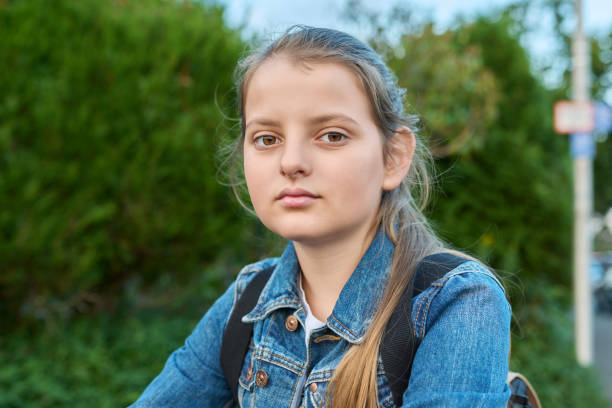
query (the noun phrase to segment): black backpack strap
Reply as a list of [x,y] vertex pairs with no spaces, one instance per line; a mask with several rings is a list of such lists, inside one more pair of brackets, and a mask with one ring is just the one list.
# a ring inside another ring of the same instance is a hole
[[394,402],[397,407],[402,406],[402,396],[408,385],[414,356],[418,346],[411,321],[412,298],[425,290],[436,280],[466,261],[467,259],[446,253],[438,253],[423,258],[416,268],[413,283],[406,288],[397,306],[393,312],[386,326],[384,335],[381,342],[381,356],[386,375],[390,386]]
[[414,297],[426,290],[434,281],[441,278],[447,273],[462,264],[468,261],[468,259],[448,253],[438,253],[424,257],[417,266],[414,279],[414,287],[412,297]]
[[243,323],[241,319],[253,309],[257,303],[261,292],[272,274],[273,267],[261,271],[251,280],[236,303],[234,308],[230,316],[223,335],[221,348],[220,359],[221,367],[232,392],[234,401],[238,402],[238,381],[245,356],[246,356],[253,331],[253,323]]

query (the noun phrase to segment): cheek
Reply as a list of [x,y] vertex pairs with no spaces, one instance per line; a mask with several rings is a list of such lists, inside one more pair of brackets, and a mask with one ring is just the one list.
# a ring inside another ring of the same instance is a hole
[[[361,182],[364,188],[369,188],[379,190],[381,190],[384,177],[384,165],[381,146],[375,144],[369,149],[361,151],[360,154],[354,159],[352,172]],[[376,155],[372,153],[376,151]]]
[[249,154],[245,152],[243,166],[245,178],[249,195],[254,206],[258,205],[259,199],[259,195],[261,195],[261,191],[264,184],[264,172],[262,166],[257,165]]
[[273,198],[277,192],[275,189],[275,176],[278,172],[275,168],[273,159],[270,156],[262,160],[262,157],[255,152],[250,153],[245,151],[243,158],[243,166],[245,179],[250,200],[253,208],[260,220],[266,224],[265,220],[269,217],[270,211],[272,210],[271,205],[274,200]]
[[382,158],[371,154],[372,150],[367,150],[354,155],[341,166],[339,168],[329,169],[328,174],[330,174],[330,184],[342,192],[345,197],[347,206],[357,206],[364,205],[369,206],[376,205],[380,197],[384,175],[384,167]]

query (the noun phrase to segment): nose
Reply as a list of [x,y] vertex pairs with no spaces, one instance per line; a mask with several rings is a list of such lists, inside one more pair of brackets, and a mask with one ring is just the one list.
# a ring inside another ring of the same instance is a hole
[[280,162],[280,173],[284,176],[292,179],[309,175],[312,171],[310,158],[307,146],[297,141],[293,141],[289,139],[285,142]]

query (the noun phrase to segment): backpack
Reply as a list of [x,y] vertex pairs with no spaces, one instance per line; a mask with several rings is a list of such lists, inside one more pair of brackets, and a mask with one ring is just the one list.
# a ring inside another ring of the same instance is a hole
[[[406,289],[388,322],[381,343],[381,357],[396,407],[401,406],[403,393],[409,382],[412,363],[418,346],[409,325],[400,324],[405,317],[411,315],[411,299],[425,290],[435,281],[468,260],[448,253],[438,253],[426,257],[417,265],[413,285]],[[253,323],[242,323],[241,318],[254,308],[261,292],[272,273],[274,268],[272,267],[259,272],[247,286],[233,309],[223,335],[220,357],[221,367],[232,392],[234,401],[238,402],[238,380],[243,363],[253,332]],[[508,372],[507,382],[512,393],[506,408],[542,408],[534,389],[524,376],[515,372]],[[397,350],[406,350],[399,359]]]

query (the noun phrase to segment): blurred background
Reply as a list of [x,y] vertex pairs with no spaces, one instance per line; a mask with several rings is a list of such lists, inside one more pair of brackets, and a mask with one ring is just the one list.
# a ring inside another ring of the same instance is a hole
[[[570,39],[575,21],[571,0],[415,2],[380,0],[373,6],[357,0],[295,2],[267,1],[121,0],[0,0],[0,407],[123,406],[132,403],[162,367],[169,353],[180,346],[201,316],[246,263],[278,253],[283,246],[237,204],[219,167],[219,149],[238,134],[232,70],[245,50],[281,33],[289,24],[302,23],[342,29],[373,45],[383,56],[407,91],[407,109],[422,116],[421,132],[431,144],[439,174],[437,194],[427,214],[442,238],[488,262],[504,279],[513,308],[511,367],[528,375],[545,407],[608,407],[612,383],[612,217],[612,138],[605,132],[598,132],[594,162],[594,252],[591,270],[596,321],[596,366],[584,367],[575,362],[572,326],[572,164],[567,137],[553,132],[553,103],[570,97]],[[585,31],[588,36],[592,100],[612,102],[612,8],[606,0],[584,0]]]

